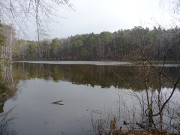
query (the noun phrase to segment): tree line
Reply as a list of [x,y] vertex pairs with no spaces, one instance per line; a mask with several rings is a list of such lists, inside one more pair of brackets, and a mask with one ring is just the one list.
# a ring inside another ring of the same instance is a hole
[[133,29],[121,30],[112,33],[110,32],[101,32],[100,34],[96,34],[92,33],[88,34],[77,35],[62,39],[55,38],[51,40],[45,40],[37,42],[33,41],[22,40],[18,40],[18,42],[15,46],[13,56],[14,60],[132,60],[137,59],[136,53],[137,55],[142,48],[146,55],[150,56],[154,60],[162,60],[164,57],[164,48],[169,48],[168,52],[169,54],[167,58],[171,61],[171,58],[175,59],[180,60],[180,55],[178,52],[180,48],[179,41],[180,43],[179,36],[179,28],[175,28],[166,30],[159,27],[158,28],[154,27],[153,29],[146,28],[140,27],[134,27]]
[[160,27],[154,27],[153,29],[145,28],[139,26],[132,29],[120,30],[112,33],[110,32],[102,32],[99,34],[89,33],[91,34],[86,34],[71,36],[70,37],[61,39],[57,38],[50,40],[49,39],[41,41],[18,40],[15,35],[15,31],[13,27],[8,25],[2,25],[1,23],[0,30],[1,58],[8,60],[137,60],[139,54],[143,52],[147,56],[153,60],[164,60],[164,55],[166,52],[166,60],[180,60],[180,54],[178,53],[180,50],[180,29],[177,27],[170,29],[163,29]]

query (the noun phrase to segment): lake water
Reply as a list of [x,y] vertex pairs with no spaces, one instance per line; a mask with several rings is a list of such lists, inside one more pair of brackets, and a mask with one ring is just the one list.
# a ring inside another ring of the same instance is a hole
[[[64,134],[69,135],[100,134],[111,129],[110,124],[115,117],[117,121],[117,127],[123,127],[125,130],[132,127],[132,123],[135,122],[135,115],[136,117],[136,123],[141,118],[142,108],[139,99],[144,96],[143,101],[147,99],[145,96],[147,94],[144,87],[144,80],[142,72],[142,66],[138,66],[130,62],[73,62],[69,61],[57,62],[48,61],[34,62],[21,61],[8,66],[2,66],[2,77],[1,77],[3,84],[6,84],[9,89],[5,92],[1,92],[1,127],[0,132],[4,134],[31,135],[59,135]],[[161,93],[162,105],[171,93],[173,86],[171,82],[169,82],[167,78],[162,78],[161,84],[160,88],[156,78],[158,77],[150,74],[149,77],[150,82],[148,88],[153,101],[156,102],[158,93]],[[178,66],[174,64],[168,64],[164,69],[164,72],[175,81],[180,72]],[[167,109],[173,108],[177,109],[176,112],[179,112],[178,108],[180,101],[179,85],[178,85],[173,96],[167,106],[171,106]],[[163,128],[169,128],[168,131],[175,131],[175,128],[166,125],[169,117],[163,116]],[[156,105],[154,105],[155,113],[157,110]],[[168,110],[164,110],[164,114],[167,114]],[[128,125],[122,124],[126,122],[130,123]],[[171,123],[176,125],[176,120]],[[163,65],[156,65],[160,67]],[[158,121],[157,119],[153,121]]]

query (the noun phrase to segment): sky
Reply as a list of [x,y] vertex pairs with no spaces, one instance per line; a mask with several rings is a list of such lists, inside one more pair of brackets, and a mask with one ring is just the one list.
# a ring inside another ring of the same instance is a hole
[[[49,23],[49,29],[50,29],[48,38],[66,38],[71,35],[92,33],[99,33],[105,31],[113,32],[122,29],[130,29],[135,26],[139,26],[153,28],[153,26],[157,26],[161,25],[163,27],[170,27],[172,24],[172,19],[171,12],[168,8],[168,6],[164,6],[161,1],[157,0],[70,0],[70,2],[73,6],[74,10],[66,7],[60,7],[57,11],[56,21]],[[28,38],[33,39],[34,34],[30,34]],[[31,30],[33,30],[33,26],[31,26]]]

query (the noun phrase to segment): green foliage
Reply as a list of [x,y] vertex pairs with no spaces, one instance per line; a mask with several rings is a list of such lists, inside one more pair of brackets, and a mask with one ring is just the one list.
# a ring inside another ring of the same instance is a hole
[[61,48],[62,44],[61,45],[60,39],[59,41],[56,37],[54,40],[53,38],[51,45],[53,49]]
[[[120,30],[112,33],[110,32],[102,32],[99,34],[90,33],[90,34],[77,35],[69,37],[65,39],[60,39],[56,38],[51,41],[53,42],[46,41],[38,42],[37,47],[33,47],[30,42],[20,42],[26,46],[26,44],[30,45],[29,48],[23,50],[23,55],[16,54],[15,57],[21,60],[25,59],[40,60],[132,60],[137,59],[141,49],[143,49],[144,53],[153,60],[163,60],[163,56],[164,52],[163,48],[171,44],[176,44],[176,48],[177,53],[176,58],[180,61],[180,54],[178,54],[178,49],[180,52],[180,41],[176,35],[179,34],[169,34],[172,35],[167,42],[167,38],[163,38],[163,34],[171,33],[175,32],[180,31],[180,29],[176,28],[174,29],[164,30],[159,27],[158,28],[154,27],[153,29],[145,28],[139,26],[132,29]],[[172,58],[172,55],[167,57]]]
[[33,42],[29,44],[28,48],[30,56],[32,56],[34,53],[36,49],[36,47],[35,42],[34,44]]

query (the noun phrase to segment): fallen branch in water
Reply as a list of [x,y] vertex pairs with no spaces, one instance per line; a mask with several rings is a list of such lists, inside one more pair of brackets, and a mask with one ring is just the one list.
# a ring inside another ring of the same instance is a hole
[[63,102],[63,100],[59,100],[59,101],[52,102],[52,104],[61,105],[65,105],[61,103]]

